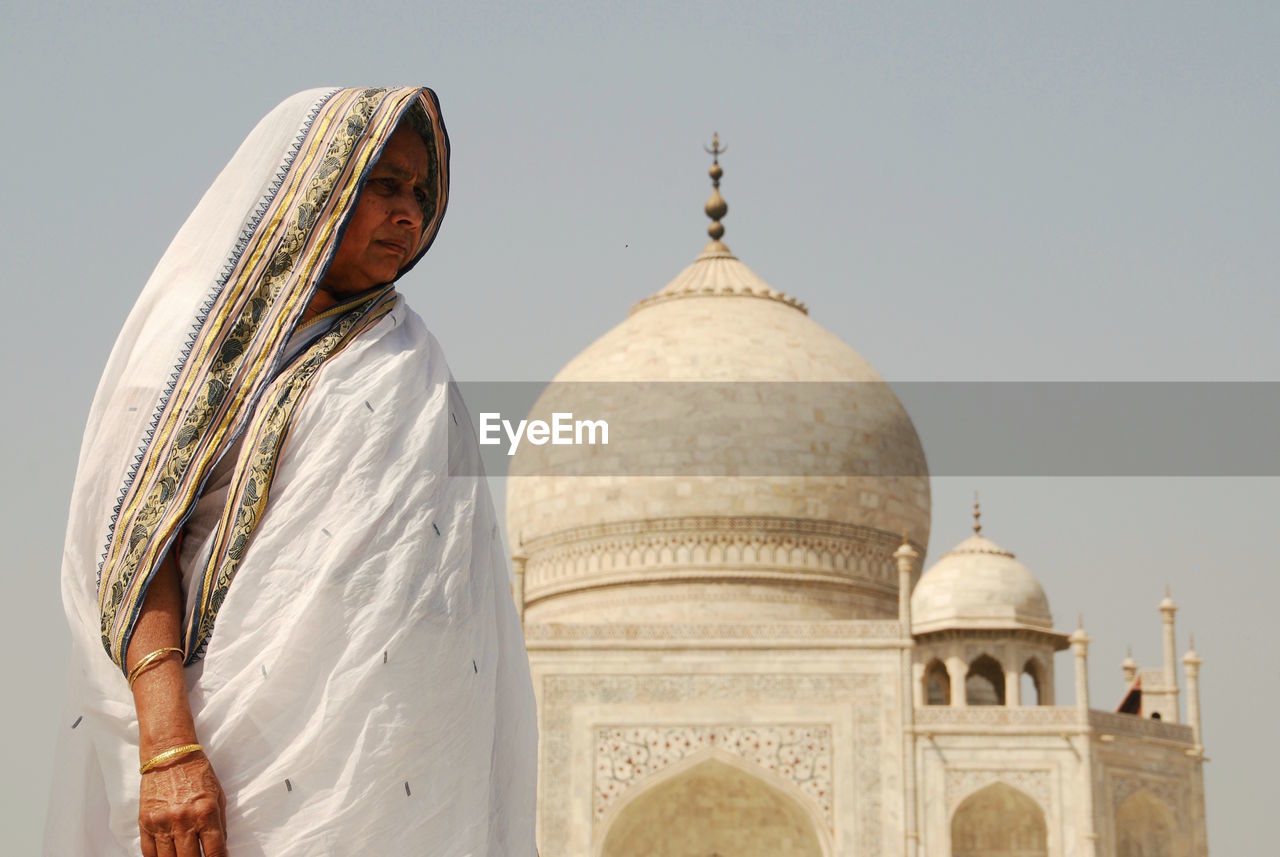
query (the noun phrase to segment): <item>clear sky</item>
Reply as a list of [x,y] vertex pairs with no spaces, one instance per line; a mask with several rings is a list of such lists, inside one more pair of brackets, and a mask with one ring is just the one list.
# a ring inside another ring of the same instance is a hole
[[[4,509],[3,640],[8,656],[1,811],[9,853],[36,853],[44,807],[68,650],[57,585],[62,530],[83,420],[105,356],[137,292],[182,220],[253,123],[287,94],[313,86],[424,83],[438,90],[454,146],[452,200],[439,241],[402,287],[444,345],[459,379],[543,380],[692,260],[704,242],[707,155],[701,149],[716,130],[730,150],[724,158],[727,242],[766,281],[808,303],[813,317],[864,355],[889,380],[1279,380],[1280,173],[1280,5],[1261,3],[948,3],[892,4],[715,2],[427,3],[27,3],[8,4],[0,31],[0,64],[9,98],[0,135],[3,283]],[[1145,666],[1160,659],[1158,602],[1167,581],[1179,605],[1179,654],[1192,630],[1202,657],[1210,842],[1215,853],[1250,853],[1265,836],[1279,754],[1270,719],[1280,702],[1274,621],[1280,478],[936,478],[930,561],[967,534],[972,491],[983,493],[985,531],[1037,572],[1063,630],[1081,613],[1093,638],[1091,684],[1095,708],[1117,704],[1126,645]]]

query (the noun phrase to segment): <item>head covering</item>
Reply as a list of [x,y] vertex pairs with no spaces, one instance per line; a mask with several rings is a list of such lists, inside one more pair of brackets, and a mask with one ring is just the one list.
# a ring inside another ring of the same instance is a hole
[[[427,88],[352,89],[306,91],[283,102],[255,127],[176,236],[144,288],[116,344],[97,391],[78,470],[69,539],[82,540],[81,528],[97,529],[106,542],[98,559],[97,586],[103,646],[120,668],[151,577],[176,538],[212,468],[250,420],[280,368],[284,349],[330,264],[366,175],[403,117],[423,136],[432,164],[422,235],[406,271],[424,254],[437,234],[447,203],[449,146],[435,94]],[[378,292],[345,308],[360,314],[345,333],[355,335],[390,303]],[[188,597],[187,657],[195,658],[202,641],[200,613],[217,607]],[[237,532],[226,547],[242,553],[252,532]],[[251,491],[261,499],[267,486],[255,483]],[[326,357],[343,345],[331,342]]]

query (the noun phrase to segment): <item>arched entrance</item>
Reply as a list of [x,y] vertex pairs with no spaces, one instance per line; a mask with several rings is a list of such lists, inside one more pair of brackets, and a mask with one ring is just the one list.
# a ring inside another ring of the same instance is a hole
[[977,791],[962,802],[953,816],[951,827],[951,857],[1047,857],[1047,825],[1041,808],[1023,792],[1002,783],[995,783]]
[[810,815],[795,799],[749,772],[712,756],[644,791],[621,808],[609,826],[599,853],[600,857],[776,857],[825,857],[826,853]]
[[1116,857],[1176,857],[1175,845],[1176,841],[1174,820],[1168,808],[1148,791],[1142,790],[1127,798],[1120,806],[1116,814]]

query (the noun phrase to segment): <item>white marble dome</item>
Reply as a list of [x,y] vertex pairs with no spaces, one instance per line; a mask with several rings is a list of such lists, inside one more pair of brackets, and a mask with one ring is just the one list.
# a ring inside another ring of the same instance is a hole
[[[572,409],[576,413],[609,414],[611,425],[647,424],[643,437],[566,455],[566,447],[520,445],[512,464],[508,490],[508,532],[517,557],[526,557],[522,584],[526,621],[581,622],[860,618],[891,618],[896,615],[897,579],[892,554],[905,534],[921,550],[928,540],[931,499],[924,453],[912,423],[894,393],[864,359],[809,317],[801,303],[767,285],[720,242],[713,240],[693,264],[565,366],[532,412]],[[763,415],[759,402],[763,390],[781,406]],[[658,399],[642,390],[659,383],[668,385]]]
[[911,600],[913,632],[917,634],[953,629],[978,630],[1007,630],[1028,629],[1053,632],[1053,623],[1047,597],[1033,573],[1012,554],[979,533],[974,533],[940,558],[921,578],[915,588]]

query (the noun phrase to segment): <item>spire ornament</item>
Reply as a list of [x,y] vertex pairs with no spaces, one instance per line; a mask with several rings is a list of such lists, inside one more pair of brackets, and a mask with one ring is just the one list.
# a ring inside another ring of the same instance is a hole
[[973,531],[975,535],[981,535],[982,526],[981,523],[981,513],[978,493],[976,490],[974,494],[973,516],[974,520],[973,527]]
[[727,147],[722,147],[717,133],[713,133],[713,140],[710,147],[704,146],[704,150],[713,156],[713,163],[708,173],[712,180],[713,190],[704,207],[705,214],[713,221],[706,231],[712,240],[705,251],[719,251],[728,252],[728,248],[720,240],[724,234],[724,228],[721,221],[728,211],[728,206],[718,190],[723,171],[718,162],[719,155],[727,152]]

